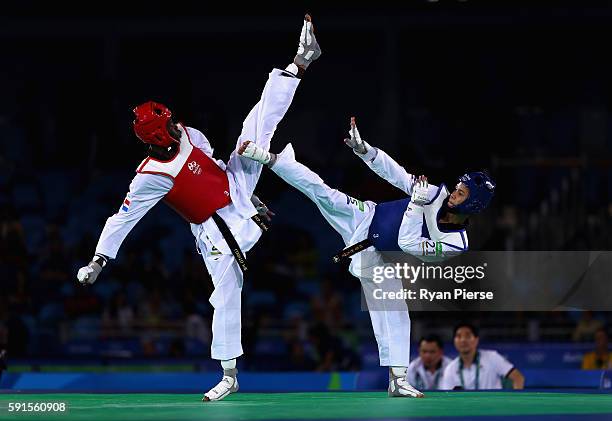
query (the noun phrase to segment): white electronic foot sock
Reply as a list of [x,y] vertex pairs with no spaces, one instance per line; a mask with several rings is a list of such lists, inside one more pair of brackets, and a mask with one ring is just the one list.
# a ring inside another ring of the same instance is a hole
[[[238,370],[235,368],[230,369],[224,369],[224,375],[221,381],[214,387],[204,394],[202,400],[203,402],[216,401],[222,400],[230,394],[238,391],[239,387],[237,379],[237,374]],[[235,359],[234,362],[235,365]]]
[[423,393],[419,391],[409,384],[406,378],[407,371],[407,367],[389,367],[389,378],[388,397],[409,397],[420,398],[425,397]]

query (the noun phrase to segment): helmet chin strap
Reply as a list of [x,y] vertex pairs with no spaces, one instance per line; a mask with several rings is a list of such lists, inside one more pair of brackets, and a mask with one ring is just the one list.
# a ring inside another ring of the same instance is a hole
[[448,206],[448,202],[447,201],[446,211],[453,214],[459,214],[459,213],[456,208]]
[[457,208],[458,207],[453,207],[449,206],[448,200],[444,203],[444,207],[443,211],[445,211],[451,214],[455,215],[466,218],[462,220],[461,224],[464,224],[467,219],[468,217],[469,219],[469,215],[464,213],[460,213]]
[[444,210],[450,213],[455,214],[460,214],[457,211],[456,207],[451,207],[449,203],[450,199],[450,194],[444,204]]

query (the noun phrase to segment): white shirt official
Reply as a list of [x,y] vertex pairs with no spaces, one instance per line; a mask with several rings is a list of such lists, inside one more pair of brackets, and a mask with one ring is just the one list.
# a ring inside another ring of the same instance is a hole
[[441,389],[450,390],[460,387],[467,390],[503,389],[502,381],[515,368],[511,363],[496,351],[492,350],[477,350],[478,361],[475,360],[468,368],[462,367],[462,363],[459,356],[450,363],[445,370]]
[[451,360],[448,356],[442,356],[439,367],[432,373],[430,370],[426,369],[420,357],[417,358],[410,363],[407,373],[408,382],[419,390],[436,390],[441,388],[445,369],[450,364]]

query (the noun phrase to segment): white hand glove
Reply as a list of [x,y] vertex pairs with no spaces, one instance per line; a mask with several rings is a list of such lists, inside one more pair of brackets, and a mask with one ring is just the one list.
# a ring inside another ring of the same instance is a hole
[[271,159],[271,154],[267,151],[253,142],[247,140],[242,144],[238,150],[238,154],[245,157],[261,163],[265,165],[269,163]]
[[89,285],[93,284],[98,276],[102,270],[102,266],[98,263],[92,260],[88,265],[83,267],[78,270],[77,277],[78,281],[82,284],[89,284]]
[[370,147],[366,142],[361,139],[359,132],[356,126],[356,121],[355,117],[351,117],[349,134],[350,138],[344,140],[345,144],[352,148],[355,152],[362,155],[366,153]]
[[429,202],[428,187],[428,182],[427,177],[421,175],[416,181],[413,186],[413,190],[412,194],[411,201],[415,206],[422,206],[428,202]]

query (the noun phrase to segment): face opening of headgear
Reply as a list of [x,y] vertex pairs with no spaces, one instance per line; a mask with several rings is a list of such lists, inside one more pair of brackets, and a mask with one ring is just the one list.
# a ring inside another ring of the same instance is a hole
[[484,210],[489,204],[495,192],[496,184],[486,172],[480,171],[467,173],[465,174],[458,179],[458,183],[464,184],[469,190],[468,197],[460,204],[449,209],[450,213],[461,214],[465,214],[469,215],[478,213]]
[[168,130],[168,123],[172,118],[172,112],[163,104],[152,101],[149,101],[137,106],[133,110],[135,117],[133,124],[133,128],[136,135],[140,140],[147,144],[164,147],[168,147],[175,143],[180,141],[173,137]]

